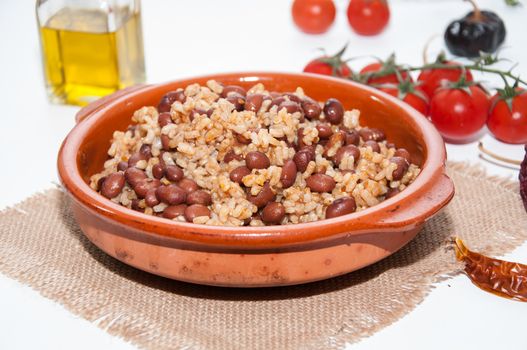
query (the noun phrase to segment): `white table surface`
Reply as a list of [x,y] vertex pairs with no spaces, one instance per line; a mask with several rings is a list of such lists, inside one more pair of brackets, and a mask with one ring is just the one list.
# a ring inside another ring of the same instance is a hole
[[[162,1],[162,0],[143,1],[143,24],[148,82],[156,82],[216,72],[252,70],[301,71],[305,63],[317,54],[316,48],[324,47],[330,52],[336,52],[345,42],[349,42],[349,56],[376,55],[382,58],[395,51],[401,61],[420,65],[422,47],[431,36],[442,32],[449,21],[469,11],[469,5],[456,0],[436,1],[391,1],[392,17],[388,30],[378,37],[364,38],[351,32],[345,18],[346,1],[337,1],[339,11],[336,22],[328,33],[318,36],[307,36],[295,29],[290,18],[290,2],[283,0]],[[55,164],[56,156],[60,143],[74,124],[73,116],[79,108],[49,104],[46,99],[40,64],[40,56],[33,1],[1,0],[0,5],[0,92],[2,122],[0,141],[0,208],[5,208],[58,181]],[[400,320],[369,338],[347,347],[353,349],[526,349],[527,304],[503,299],[483,292],[473,286],[465,276],[459,276],[439,284],[418,307]],[[72,314],[58,304],[43,297],[27,286],[0,275],[0,349],[38,348],[53,349],[134,348],[132,344],[111,336],[91,323]],[[527,77],[527,40],[525,36],[527,7],[513,9],[506,7],[502,0],[479,0],[482,8],[490,7],[505,19],[508,33],[504,55],[520,64],[516,71]],[[489,173],[517,177],[518,171],[497,166],[480,159],[475,143],[464,145],[447,145],[449,159],[477,162],[487,168]],[[483,142],[500,153],[519,160],[523,157],[523,147],[502,144],[485,134]],[[527,243],[504,258],[527,263]],[[437,52],[443,42],[439,38],[432,46],[432,52]],[[499,82],[494,77],[482,76],[487,83]],[[365,61],[352,63],[357,70]]]

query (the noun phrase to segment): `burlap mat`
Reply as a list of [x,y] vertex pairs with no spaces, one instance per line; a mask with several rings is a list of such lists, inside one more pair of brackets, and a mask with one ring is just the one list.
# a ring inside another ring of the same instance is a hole
[[436,282],[458,272],[459,268],[447,241],[454,234],[463,237],[470,247],[492,255],[501,255],[522,243],[527,237],[527,217],[520,200],[517,181],[487,177],[479,168],[458,164],[449,164],[449,173],[456,185],[456,196],[448,208],[427,223],[425,228],[410,244],[394,255],[376,264],[345,276],[302,286],[265,289],[230,289],[191,285],[154,276],[127,266],[99,251],[82,235],[71,214],[63,193],[56,189],[35,195],[21,203],[0,213],[0,272],[32,287],[46,297],[61,303],[72,312],[94,323],[111,334],[121,337],[141,347],[156,349],[182,348],[235,349],[341,348],[348,342],[355,342],[398,320],[423,300]]

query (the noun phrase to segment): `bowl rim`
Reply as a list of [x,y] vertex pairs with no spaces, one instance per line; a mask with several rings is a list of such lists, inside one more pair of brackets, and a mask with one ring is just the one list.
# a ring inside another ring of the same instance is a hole
[[[86,209],[100,215],[105,219],[135,228],[147,236],[199,244],[218,246],[255,248],[272,247],[333,239],[340,237],[397,229],[402,231],[416,226],[434,214],[450,201],[454,193],[453,184],[445,174],[446,151],[443,140],[433,125],[420,113],[396,98],[374,88],[343,79],[305,73],[261,72],[237,72],[233,73],[210,74],[136,88],[126,93],[117,93],[114,99],[111,94],[99,108],[92,108],[88,117],[75,125],[64,140],[59,151],[57,162],[59,177],[64,187],[70,195]],[[104,197],[89,187],[80,174],[78,163],[78,151],[92,127],[117,105],[149,91],[162,89],[175,84],[186,86],[196,81],[205,79],[249,81],[255,82],[289,77],[339,85],[347,88],[363,90],[393,108],[401,110],[422,133],[426,154],[419,176],[403,192],[372,207],[361,211],[329,219],[297,224],[253,227],[249,226],[236,227],[228,226],[218,226],[172,221],[138,212],[115,203]],[[428,194],[428,207],[422,210],[413,210],[411,205],[402,206],[402,203],[422,200]],[[443,191],[439,197],[429,195],[431,191],[425,185],[441,182],[441,186],[435,186],[434,191]],[[434,150],[432,158],[430,150]]]

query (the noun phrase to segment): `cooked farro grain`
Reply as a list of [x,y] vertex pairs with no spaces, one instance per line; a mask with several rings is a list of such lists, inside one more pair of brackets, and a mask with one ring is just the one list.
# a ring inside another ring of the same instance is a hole
[[[345,111],[337,100],[313,109],[313,102],[300,87],[293,93],[280,94],[269,91],[260,83],[247,90],[236,86],[224,86],[219,82],[210,80],[204,87],[194,83],[181,90],[185,97],[174,102],[164,120],[170,122],[161,128],[158,121],[160,113],[155,107],[144,107],[136,111],[131,118],[133,124],[125,131],[115,131],[103,170],[91,177],[90,186],[114,202],[150,215],[165,216],[177,221],[191,220],[200,224],[235,226],[247,225],[258,226],[277,223],[292,224],[318,220],[337,216],[363,210],[377,204],[396,191],[403,191],[418,175],[421,169],[409,159],[396,156],[409,153],[388,146],[382,131],[359,126],[360,114],[358,110]],[[247,170],[245,157],[250,152],[257,152],[257,157]],[[294,159],[294,166],[284,167],[286,161]],[[329,134],[320,134],[317,125]],[[193,194],[197,190],[206,191]]]

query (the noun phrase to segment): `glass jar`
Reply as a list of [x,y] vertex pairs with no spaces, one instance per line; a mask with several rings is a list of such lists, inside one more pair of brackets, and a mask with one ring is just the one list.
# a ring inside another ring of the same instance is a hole
[[84,105],[124,87],[144,82],[145,78],[145,70],[140,5],[140,0],[36,0],[36,11],[40,34],[43,66],[48,95],[51,102],[80,105]]

